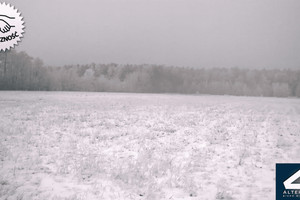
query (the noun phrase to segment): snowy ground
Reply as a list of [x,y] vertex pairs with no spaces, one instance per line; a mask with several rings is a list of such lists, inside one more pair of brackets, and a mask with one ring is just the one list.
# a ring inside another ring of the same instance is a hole
[[98,199],[177,199],[275,199],[275,162],[300,162],[300,99],[217,96],[162,95],[152,94],[132,94],[61,92],[2,92],[0,94],[0,199],[14,200],[47,199],[61,200]]

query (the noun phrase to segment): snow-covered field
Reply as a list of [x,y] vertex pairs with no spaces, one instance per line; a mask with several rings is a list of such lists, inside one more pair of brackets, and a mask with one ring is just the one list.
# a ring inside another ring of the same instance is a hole
[[44,199],[67,200],[130,199],[254,199],[275,199],[275,162],[300,162],[300,99],[249,97],[176,95],[63,92],[1,92],[0,94],[0,199],[17,200]]

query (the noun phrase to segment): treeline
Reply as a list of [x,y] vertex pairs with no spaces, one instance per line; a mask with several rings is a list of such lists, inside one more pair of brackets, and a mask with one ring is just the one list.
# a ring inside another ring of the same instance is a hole
[[269,96],[284,97],[293,96],[300,97],[300,70],[277,70],[279,69],[266,70],[230,68],[201,69],[177,67],[169,67],[157,65],[118,65],[113,63],[108,64],[71,65],[60,67],[45,67],[40,59],[34,59],[23,52],[9,51],[11,52],[1,52],[0,59],[0,90],[37,90],[60,91],[86,91],[109,92],[170,93],[199,94],[203,94],[261,96]]

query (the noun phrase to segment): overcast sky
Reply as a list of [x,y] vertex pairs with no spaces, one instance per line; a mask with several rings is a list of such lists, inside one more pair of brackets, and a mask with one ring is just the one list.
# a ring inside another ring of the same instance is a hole
[[41,57],[46,65],[85,64],[93,62],[97,63],[142,64],[158,64],[197,67],[217,67],[280,68],[300,68],[300,0],[62,0],[6,0],[19,9],[25,20],[26,31],[22,42],[15,48],[19,51],[24,50],[33,57]]

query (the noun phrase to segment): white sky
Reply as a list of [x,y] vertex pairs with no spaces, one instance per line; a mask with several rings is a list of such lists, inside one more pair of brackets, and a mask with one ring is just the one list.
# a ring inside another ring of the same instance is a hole
[[274,68],[300,68],[300,0],[25,0],[6,0],[19,9],[25,20],[26,32],[20,45],[15,48],[19,51],[24,50],[32,56],[42,58],[47,65],[86,64],[93,62],[97,63],[142,64],[142,63],[197,67],[223,67]]

